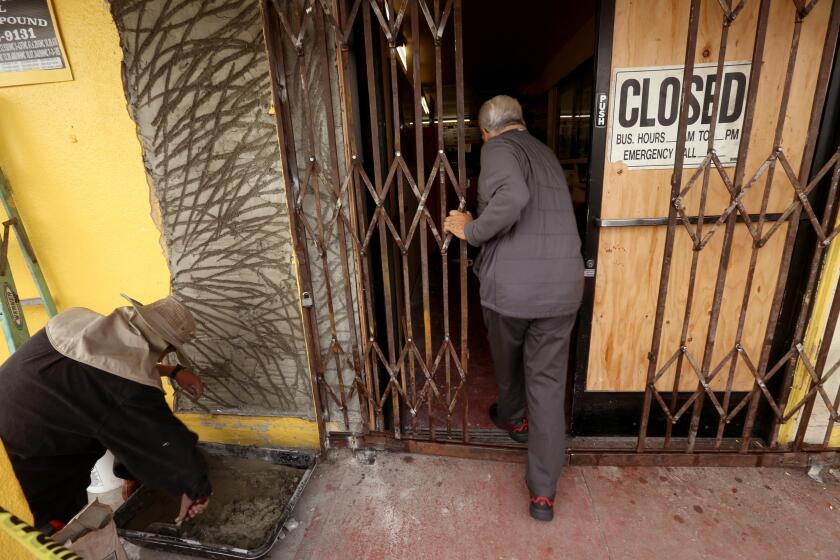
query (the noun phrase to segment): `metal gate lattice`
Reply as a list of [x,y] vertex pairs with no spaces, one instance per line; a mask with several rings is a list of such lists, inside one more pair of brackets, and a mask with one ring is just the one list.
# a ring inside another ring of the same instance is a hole
[[[398,6],[384,0],[263,0],[264,30],[269,50],[284,173],[301,285],[319,423],[338,420],[339,430],[389,430],[399,439],[403,431],[403,409],[410,417],[410,430],[419,433],[418,418],[424,406],[431,439],[437,429],[433,403],[441,403],[450,432],[453,414],[459,406],[464,420],[462,440],[467,440],[466,411],[467,351],[466,244],[459,241],[460,309],[460,340],[457,346],[450,329],[448,252],[452,236],[442,235],[441,224],[448,210],[447,191],[454,192],[459,209],[465,208],[466,185],[460,0],[403,0]],[[424,167],[423,106],[418,48],[404,70],[411,87],[412,113],[402,114],[398,42],[403,32],[418,40],[421,30],[434,40],[436,80],[430,122],[436,130],[437,155],[428,173]],[[453,34],[456,80],[456,160],[454,168],[445,148],[442,53],[448,34]],[[429,282],[430,238],[441,268],[443,337],[434,349]],[[413,334],[411,253],[419,245],[422,298],[422,345]],[[366,75],[368,123],[353,94],[358,63],[358,75]],[[402,150],[405,129],[413,129],[413,155]],[[376,67],[381,46],[386,44],[387,64]],[[381,297],[385,318],[376,314],[374,298]],[[369,162],[363,161],[364,139],[370,139]],[[437,209],[427,206],[431,195],[438,201]],[[354,56],[354,48],[363,53],[363,61]],[[384,418],[390,406],[391,418]]]
[[[466,202],[461,0],[332,0],[263,0],[264,28],[269,51],[286,188],[304,305],[303,309],[319,423],[334,422],[333,429],[389,431],[398,439],[407,430],[414,437],[436,438],[436,410],[443,410],[446,431],[469,442],[467,419],[467,245],[459,241],[460,326],[450,329],[448,237],[440,229],[451,192],[462,210]],[[685,417],[691,420],[683,451],[694,452],[704,400],[709,399],[718,416],[715,449],[723,449],[725,426],[742,413],[746,416],[739,449],[749,451],[760,403],[766,401],[775,419],[771,444],[775,444],[780,424],[802,414],[794,448],[799,449],[817,396],[831,412],[824,447],[839,416],[840,394],[832,400],[824,386],[840,367],[826,365],[828,344],[823,344],[815,358],[804,351],[804,336],[825,254],[840,232],[835,225],[840,165],[840,148],[809,180],[840,24],[840,9],[834,2],[826,35],[805,146],[797,173],[782,142],[803,25],[818,1],[788,0],[794,24],[772,150],[752,174],[747,173],[747,159],[772,1],[760,0],[742,136],[735,172],[726,171],[713,148],[722,88],[715,88],[707,154],[700,167],[684,180],[683,154],[702,0],[691,0],[675,163],[671,184],[671,200],[637,451],[653,449],[646,435],[654,401],[669,421],[663,447],[675,448],[672,427]],[[781,358],[773,359],[772,349],[793,254],[801,221],[813,230],[816,240],[791,345]],[[768,320],[760,349],[755,353],[742,345],[760,252],[771,240],[783,235],[785,241]],[[689,236],[692,248],[687,301],[682,316],[679,347],[662,348],[665,313],[678,228]],[[736,226],[740,221],[753,241],[734,340],[717,340]],[[699,256],[719,235],[723,237],[703,352],[696,355],[688,349],[687,335],[698,285]],[[434,46],[435,86],[429,120],[436,133],[434,164],[425,169],[423,127],[425,94],[420,84],[420,55],[412,53],[401,75],[399,49],[402,33],[418,39],[422,32],[430,35]],[[443,50],[451,45],[454,59],[456,146],[447,151],[444,132]],[[748,1],[717,0],[722,12],[716,79],[721,84],[730,26],[739,19]],[[777,175],[788,182],[792,201],[777,220],[767,219],[771,188]],[[729,202],[711,226],[705,227],[711,177],[720,178]],[[422,327],[414,333],[411,253],[419,248]],[[797,363],[804,365],[809,375],[807,391],[796,403],[788,402]],[[755,380],[746,396],[736,400],[732,384],[739,362]],[[443,295],[439,303],[430,296],[430,257],[439,260]],[[810,198],[830,174],[827,202],[819,217]],[[679,403],[680,381],[685,374],[698,380],[687,401]],[[441,305],[442,337],[433,342],[431,306]],[[748,213],[743,199],[753,191],[761,191],[760,213]],[[825,338],[833,333],[840,310],[840,296],[834,297]],[[685,199],[699,190],[698,220],[689,217]],[[656,384],[673,371],[671,391],[660,390]],[[452,420],[459,407],[463,425],[453,431]],[[781,371],[784,377],[775,393],[769,385]],[[723,358],[713,359],[720,342],[728,346]],[[717,378],[726,378],[725,391],[711,388]],[[411,100],[411,110],[403,111],[402,100]],[[377,316],[374,297],[383,305]],[[425,408],[425,426],[419,426]]]
[[[637,450],[653,449],[646,439],[652,403],[656,402],[668,420],[663,447],[672,447],[672,428],[685,416],[692,418],[683,451],[694,452],[704,399],[709,399],[719,417],[714,447],[720,450],[726,425],[743,412],[746,416],[739,451],[749,451],[761,398],[767,402],[775,419],[770,445],[776,446],[780,426],[804,409],[794,448],[799,450],[817,394],[828,408],[830,420],[823,445],[827,447],[834,422],[838,420],[839,395],[832,401],[823,387],[840,366],[824,367],[840,304],[840,293],[835,297],[824,342],[815,360],[804,351],[804,334],[825,252],[840,232],[835,223],[838,182],[840,178],[840,147],[809,181],[810,174],[840,26],[840,7],[834,2],[827,31],[804,152],[798,174],[793,168],[783,145],[783,131],[790,102],[803,24],[816,6],[818,1],[789,0],[791,17],[795,19],[772,149],[754,173],[748,176],[746,168],[759,83],[762,73],[771,1],[760,2],[742,136],[733,177],[725,169],[715,151],[715,132],[722,88],[715,88],[707,154],[701,165],[683,185],[683,157],[689,108],[690,80],[694,68],[702,0],[692,0],[689,22],[675,167],[672,175],[670,209]],[[782,357],[771,364],[771,352],[800,221],[812,227],[816,238],[804,295],[797,317],[792,345]],[[788,226],[768,323],[758,355],[750,353],[742,344],[752,297],[759,253],[775,235],[781,235],[783,226]],[[713,361],[719,320],[724,312],[723,293],[732,260],[733,239],[739,216],[753,242],[735,335],[722,360]],[[664,365],[659,365],[665,313],[677,229],[683,226],[692,244],[692,253],[686,304],[683,312],[679,347],[665,354]],[[702,356],[693,355],[686,342],[697,290],[700,255],[715,235],[723,235],[710,316]],[[720,0],[722,26],[715,83],[721,84],[730,27],[741,14],[748,1]],[[775,174],[781,170],[791,190],[792,202],[768,229],[768,204]],[[711,174],[721,178],[730,202],[710,228],[703,230]],[[800,360],[810,375],[808,391],[797,403],[788,403],[794,370]],[[752,389],[736,403],[733,399],[733,380],[738,362],[742,362],[754,379]],[[831,176],[823,217],[818,217],[809,196],[830,172]],[[762,184],[761,207],[757,219],[744,208],[744,197]],[[696,390],[678,407],[680,380],[683,373],[697,378]],[[684,205],[685,196],[699,188],[699,218],[692,224]],[[780,394],[773,395],[768,385],[781,370],[785,372]],[[659,391],[656,383],[673,371],[674,377],[671,391]],[[713,391],[712,381],[726,375],[726,391]]]

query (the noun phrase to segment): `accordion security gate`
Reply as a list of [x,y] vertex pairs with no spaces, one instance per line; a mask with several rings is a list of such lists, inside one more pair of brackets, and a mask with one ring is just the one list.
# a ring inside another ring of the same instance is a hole
[[[448,210],[466,205],[465,131],[461,0],[418,0],[263,0],[264,22],[290,214],[318,420],[325,432],[387,433],[388,437],[470,442],[467,422],[467,245],[442,234],[441,223]],[[828,342],[813,356],[804,351],[804,338],[824,257],[837,237],[835,222],[840,172],[840,147],[814,175],[810,174],[840,26],[840,6],[832,6],[815,92],[794,92],[792,86],[801,27],[818,2],[787,0],[794,26],[773,148],[757,169],[746,169],[771,0],[755,0],[759,5],[742,137],[735,171],[727,172],[715,153],[714,128],[720,108],[719,90],[714,95],[707,155],[698,169],[688,172],[683,165],[690,88],[683,86],[666,237],[638,439],[618,443],[616,449],[637,451],[761,453],[769,448],[750,445],[761,402],[767,402],[775,419],[770,444],[776,444],[780,424],[802,415],[793,448],[800,449],[817,398],[828,407],[830,419],[822,448],[827,450],[840,399],[823,389],[840,364],[827,364]],[[769,239],[782,235],[786,238],[761,352],[752,355],[738,340],[747,327],[755,263]],[[699,256],[715,235],[723,237],[713,288],[714,296],[702,355],[693,355],[684,342],[698,281]],[[790,348],[780,359],[770,360],[793,251],[806,251],[811,258]],[[680,327],[669,326],[664,319],[678,228],[684,228],[692,243],[688,293]],[[786,157],[783,134],[788,105],[792,95],[814,95],[806,143],[798,173]],[[745,225],[753,241],[741,306],[733,311],[724,305],[723,292],[733,257],[731,249],[736,224]],[[406,59],[399,53],[407,36],[418,43],[422,32],[432,39],[434,71],[433,103],[427,103],[421,82],[421,49],[415,47]],[[721,84],[729,29],[750,0],[704,0],[719,5],[722,30],[716,78]],[[648,423],[653,407],[659,407],[672,425],[688,421],[688,438],[648,439]],[[691,0],[683,84],[689,84],[695,63],[702,0]],[[749,370],[755,381],[746,396],[736,401],[730,383],[723,392],[710,386],[717,376],[731,379],[739,362]],[[787,177],[791,203],[781,215],[768,219],[767,203],[775,175]],[[712,401],[719,426],[713,445],[696,445],[704,399]],[[718,176],[727,190],[728,203],[713,223],[703,217],[716,213],[707,204],[711,176]],[[716,329],[722,313],[739,316],[735,340],[718,340]],[[736,446],[724,445],[724,428],[736,415],[744,415],[744,431]],[[803,397],[789,403],[796,365],[803,364],[809,377]],[[663,348],[663,330],[682,327],[682,343],[676,348]],[[834,296],[824,339],[830,342],[840,310],[840,297]],[[684,403],[677,400],[681,377],[697,378],[696,388]],[[761,211],[750,214],[743,204],[745,195],[761,190]],[[816,242],[805,248],[796,242],[801,227],[812,228]],[[430,272],[440,275],[443,297],[439,301],[430,295]],[[691,193],[699,197],[698,217],[690,217],[683,200]],[[433,165],[424,164],[424,145],[431,142],[436,153]],[[450,308],[450,275],[458,284],[457,307]],[[828,189],[819,216],[812,200],[820,189]],[[434,340],[432,315],[442,316],[441,335]],[[454,114],[445,115],[444,91],[454,99]],[[666,374],[675,376],[672,390],[662,390],[660,382]],[[445,141],[445,121],[454,122],[454,141]],[[444,82],[444,67],[453,67],[454,89]],[[422,124],[427,112],[434,138],[424,137]],[[722,344],[728,348],[722,361],[712,359]],[[411,305],[417,282],[422,304]]]
[[[458,436],[468,441],[466,398],[463,394],[467,376],[467,245],[442,234],[442,219],[451,208],[465,208],[466,185],[460,0],[407,1],[396,7],[378,1],[358,0],[332,4],[319,0],[263,2],[265,29],[271,65],[289,207],[294,209],[292,229],[300,270],[304,310],[320,422],[337,422],[339,430],[389,431],[396,439],[402,436],[403,406],[410,414],[412,432],[418,432],[420,412],[425,408],[429,438],[436,438],[435,405],[443,410],[446,430],[451,434],[453,413],[459,408],[462,421]],[[434,42],[435,92],[431,123],[436,129],[436,159],[428,169],[424,164],[423,107],[419,57],[412,54],[409,75],[411,111],[403,112],[398,42],[405,32],[417,41],[422,33],[428,33]],[[456,149],[444,150],[443,51],[451,41],[454,51],[456,91]],[[422,344],[415,340],[412,299],[416,282],[410,255],[418,249],[422,303]],[[430,260],[434,258],[442,278],[442,302],[433,302],[430,296]],[[449,275],[459,275],[459,310],[449,308]],[[442,339],[433,345],[432,306],[442,317]],[[355,99],[356,64],[366,81],[366,99]],[[402,149],[406,126],[413,130],[411,153]],[[371,140],[370,161],[363,161],[363,138]],[[457,268],[452,272],[448,254],[453,249],[459,256]],[[378,65],[379,45],[386,45],[386,63]],[[457,341],[449,327],[453,320],[460,321]],[[361,43],[362,56],[353,57],[354,40]],[[358,127],[359,133],[338,137],[336,130],[353,131]],[[354,399],[358,399],[358,421],[353,419]],[[364,119],[357,104],[363,104],[370,114]],[[375,304],[380,304],[385,312],[377,316]],[[436,207],[427,206],[430,198],[438,202]]]
[[[826,359],[836,320],[838,300],[836,295],[825,339],[816,358],[804,352],[804,335],[823,258],[838,232],[835,226],[838,180],[840,176],[840,147],[812,178],[810,174],[837,43],[839,8],[835,1],[832,9],[815,92],[792,92],[802,26],[818,2],[790,1],[790,17],[795,21],[789,52],[772,149],[756,170],[746,169],[765,46],[771,1],[763,0],[759,4],[745,114],[736,167],[730,176],[715,153],[715,132],[722,88],[715,88],[707,154],[700,167],[689,175],[682,167],[688,114],[688,88],[683,88],[675,163],[671,184],[670,207],[644,401],[636,449],[640,452],[650,448],[646,436],[652,406],[659,406],[669,421],[662,447],[672,447],[671,426],[690,418],[687,440],[677,448],[694,453],[704,398],[711,401],[717,414],[717,434],[712,449],[721,450],[725,426],[741,413],[746,416],[739,444],[739,452],[749,452],[760,401],[765,398],[775,417],[769,444],[776,448],[779,425],[803,412],[795,444],[799,450],[816,397],[823,399],[831,418],[823,443],[828,445],[840,395],[830,399],[823,387],[840,365],[827,366]],[[760,253],[774,235],[786,235],[775,291],[759,355],[751,354],[741,343],[754,290],[756,263]],[[772,349],[800,223],[813,228],[816,245],[804,249],[813,251],[791,345],[781,358],[771,362]],[[693,245],[686,303],[683,309],[680,342],[677,348],[661,348],[676,230],[684,227]],[[702,355],[696,357],[687,349],[686,335],[697,290],[701,289],[697,274],[700,255],[715,235],[724,236],[715,278],[711,310]],[[734,312],[723,305],[724,286],[733,260],[732,247],[736,223],[741,219],[752,239],[748,272],[744,286],[734,340],[719,340],[716,335],[721,315]],[[783,132],[788,108],[793,94],[815,96],[799,172],[794,170],[786,155]],[[720,0],[722,29],[716,78],[721,83],[729,30],[748,2]],[[709,182],[711,174],[719,175],[729,194],[729,202],[715,222],[705,228]],[[691,1],[683,83],[689,83],[693,71],[700,18],[701,0]],[[768,202],[776,173],[786,176],[791,202],[774,223],[768,222]],[[754,377],[753,388],[737,402],[732,397],[732,380],[740,360]],[[807,391],[798,402],[788,402],[795,369],[800,360],[810,375]],[[826,176],[831,176],[822,217],[817,215],[809,197]],[[678,408],[676,399],[682,374],[697,379],[696,390]],[[757,216],[749,214],[743,202],[748,193],[761,189],[761,207]],[[683,203],[690,192],[700,190],[697,220],[690,220]],[[659,390],[656,383],[668,372],[675,373],[671,392]],[[768,385],[776,375],[784,375],[779,394],[772,394]],[[713,391],[710,384],[719,375],[727,378],[725,391]],[[713,361],[713,354],[723,344],[726,352],[721,361]]]

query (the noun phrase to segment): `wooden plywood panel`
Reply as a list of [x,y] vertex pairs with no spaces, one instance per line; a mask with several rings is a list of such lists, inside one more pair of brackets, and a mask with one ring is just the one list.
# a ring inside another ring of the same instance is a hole
[[[644,389],[666,230],[662,227],[601,229],[587,386],[587,390],[640,391]],[[617,0],[612,69],[683,64],[690,3],[660,0]],[[751,177],[771,153],[795,18],[793,2],[771,2],[768,32],[745,176]],[[794,170],[799,170],[831,5],[821,1],[804,22],[793,80],[793,93],[785,120],[781,145]],[[668,215],[671,170],[629,170],[624,164],[605,161],[601,217],[606,219],[663,217]],[[782,227],[759,253],[742,344],[757,363],[778,272],[786,228]],[[717,365],[734,345],[752,243],[744,225],[736,229],[713,362]],[[678,350],[687,296],[692,247],[688,234],[681,228],[677,235],[659,363],[661,367]],[[687,348],[701,362],[723,238],[722,227],[700,255],[692,319],[688,331]],[[751,60],[760,2],[750,2],[731,27],[726,56],[727,61]],[[722,15],[718,1],[704,0],[695,62],[717,62]],[[769,212],[780,212],[792,202],[794,192],[779,165],[770,189]],[[729,196],[720,177],[711,172],[706,214],[719,214],[729,205]],[[763,176],[744,200],[748,211],[758,214],[767,176]],[[734,374],[733,389],[748,390],[754,379],[742,363]],[[679,387],[693,391],[698,380],[686,363]],[[684,200],[689,214],[698,214],[700,184]],[[717,389],[725,388],[728,366],[712,384]],[[671,372],[657,384],[660,389],[670,388],[674,378]],[[682,179],[687,182],[694,170],[686,169]],[[735,167],[726,169],[732,177]]]
[[[665,228],[640,227],[607,229],[600,233],[602,261],[609,260],[610,266],[599,266],[592,329],[587,390],[642,391],[645,383],[665,236]],[[760,253],[752,286],[742,343],[747,352],[756,362],[768,317],[785,231],[781,230]],[[688,290],[688,279],[691,263],[691,242],[685,230],[678,230],[675,246],[659,363],[662,367],[679,347]],[[745,255],[732,261],[722,303],[723,313],[717,331],[718,340],[727,342],[716,347],[712,363],[719,364],[734,342],[748,268],[751,239],[744,225],[738,225],[733,243],[733,255]],[[696,285],[694,305],[687,333],[687,347],[699,365],[702,359],[714,289],[714,278],[710,277]],[[716,269],[723,237],[715,236],[698,260],[698,278],[711,275],[703,269]],[[745,390],[751,388],[752,376],[740,362],[733,380],[734,390]],[[692,391],[699,380],[685,363],[679,388]],[[674,367],[656,384],[662,391],[672,387],[674,373]],[[728,367],[711,384],[716,390],[725,388]]]

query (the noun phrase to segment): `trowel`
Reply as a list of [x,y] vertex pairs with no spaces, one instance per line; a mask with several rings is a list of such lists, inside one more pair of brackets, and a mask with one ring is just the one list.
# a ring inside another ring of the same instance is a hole
[[147,526],[145,532],[151,533],[163,536],[172,537],[180,537],[180,523],[154,522]]

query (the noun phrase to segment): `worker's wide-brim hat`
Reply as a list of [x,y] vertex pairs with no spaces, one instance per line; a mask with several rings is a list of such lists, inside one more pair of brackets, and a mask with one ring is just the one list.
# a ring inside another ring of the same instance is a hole
[[144,305],[123,293],[122,296],[128,300],[143,320],[164,340],[179,350],[194,336],[196,326],[194,318],[189,309],[172,296],[167,297],[149,304]]

